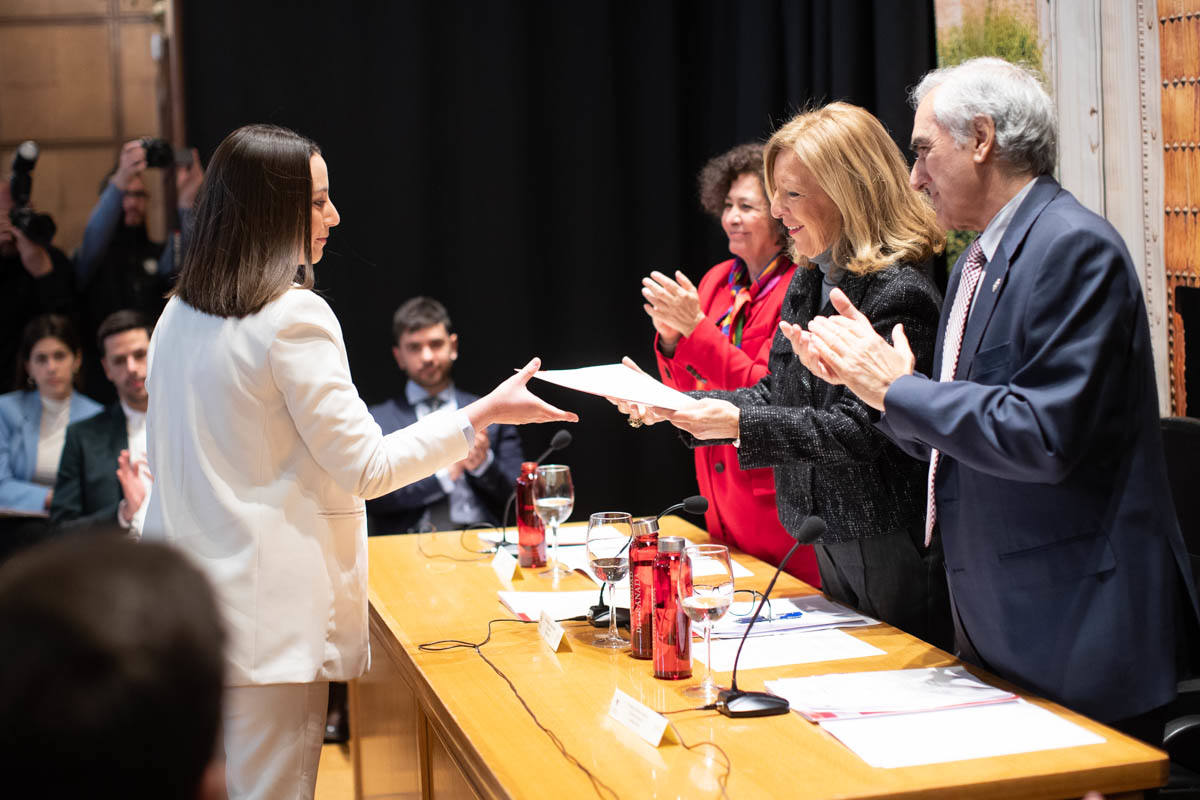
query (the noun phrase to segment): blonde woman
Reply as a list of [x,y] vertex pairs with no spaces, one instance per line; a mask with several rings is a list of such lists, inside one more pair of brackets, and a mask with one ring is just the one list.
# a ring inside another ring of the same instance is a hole
[[[789,340],[777,334],[769,356],[769,374],[750,387],[733,391],[697,392],[695,404],[675,412],[650,411],[643,416],[648,423],[664,418],[693,437],[697,446],[733,442],[741,469],[770,467],[774,470],[779,516],[786,529],[795,532],[809,515],[823,516],[828,530],[815,547],[823,588],[830,596],[934,643],[949,646],[950,625],[940,544],[924,548],[925,465],[902,453],[874,427],[880,414],[841,386],[830,385],[809,372],[794,355]],[[880,334],[890,339],[895,327],[902,324],[921,370],[930,369],[941,300],[921,266],[943,247],[943,236],[927,203],[909,187],[905,160],[879,121],[863,109],[844,102],[796,115],[770,138],[764,151],[765,182],[772,212],[787,228],[792,257],[802,268],[796,271],[780,310],[783,322],[804,327],[815,315],[832,313],[828,293],[838,286],[874,323]]]

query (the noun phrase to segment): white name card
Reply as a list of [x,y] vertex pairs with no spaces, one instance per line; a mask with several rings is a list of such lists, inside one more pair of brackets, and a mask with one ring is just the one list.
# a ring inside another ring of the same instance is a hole
[[669,725],[666,717],[656,712],[620,690],[615,689],[608,713],[609,717],[625,726],[654,747],[658,747],[664,739],[671,740],[676,739],[669,731]]
[[569,651],[570,647],[565,635],[565,631],[561,624],[551,618],[547,612],[543,609],[538,624],[538,631],[542,640],[552,652],[557,652],[561,649]]
[[498,548],[491,562],[491,566],[497,576],[502,583],[509,583],[513,581],[524,579],[517,559],[502,548]]

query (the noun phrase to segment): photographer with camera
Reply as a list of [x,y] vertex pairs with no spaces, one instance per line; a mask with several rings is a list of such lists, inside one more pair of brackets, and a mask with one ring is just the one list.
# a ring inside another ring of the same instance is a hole
[[70,260],[50,243],[55,231],[54,223],[47,215],[35,213],[29,206],[32,171],[39,151],[33,142],[26,142],[19,147],[14,157],[9,181],[0,185],[0,372],[6,384],[15,367],[22,331],[32,318],[45,313],[69,313],[73,304]]
[[[88,346],[86,386],[101,393],[101,402],[110,401],[109,387],[95,367],[99,362],[91,345],[100,322],[113,312],[122,309],[134,309],[154,320],[165,305],[165,295],[182,259],[183,248],[190,228],[192,207],[203,176],[196,150],[191,151],[190,158],[179,159],[165,140],[145,138],[123,144],[116,166],[101,184],[100,197],[89,218],[80,247],[75,256],[75,280],[81,301],[83,339]],[[176,168],[176,195],[181,231],[172,233],[165,244],[151,240],[146,227],[148,196],[143,174],[146,168]]]

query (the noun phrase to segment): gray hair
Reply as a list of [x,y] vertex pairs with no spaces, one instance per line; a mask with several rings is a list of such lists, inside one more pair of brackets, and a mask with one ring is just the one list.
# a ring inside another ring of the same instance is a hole
[[960,145],[969,140],[974,119],[981,115],[991,118],[995,125],[997,156],[1018,172],[1038,175],[1051,173],[1055,168],[1057,156],[1057,125],[1054,106],[1039,77],[1031,69],[998,58],[982,57],[929,72],[911,92],[910,101],[914,109],[934,88],[941,88],[932,104],[935,120],[950,133]]

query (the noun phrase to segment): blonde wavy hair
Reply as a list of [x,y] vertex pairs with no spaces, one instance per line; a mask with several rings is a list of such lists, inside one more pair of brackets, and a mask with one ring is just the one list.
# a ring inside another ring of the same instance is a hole
[[835,263],[844,264],[850,272],[861,275],[875,272],[897,262],[920,264],[944,249],[945,235],[937,223],[935,212],[925,198],[909,187],[907,166],[901,152],[880,122],[866,110],[848,103],[834,102],[820,108],[800,113],[777,130],[764,147],[764,181],[769,199],[776,195],[773,174],[777,158],[786,148],[796,155],[840,211],[842,219],[841,229],[832,253]]

